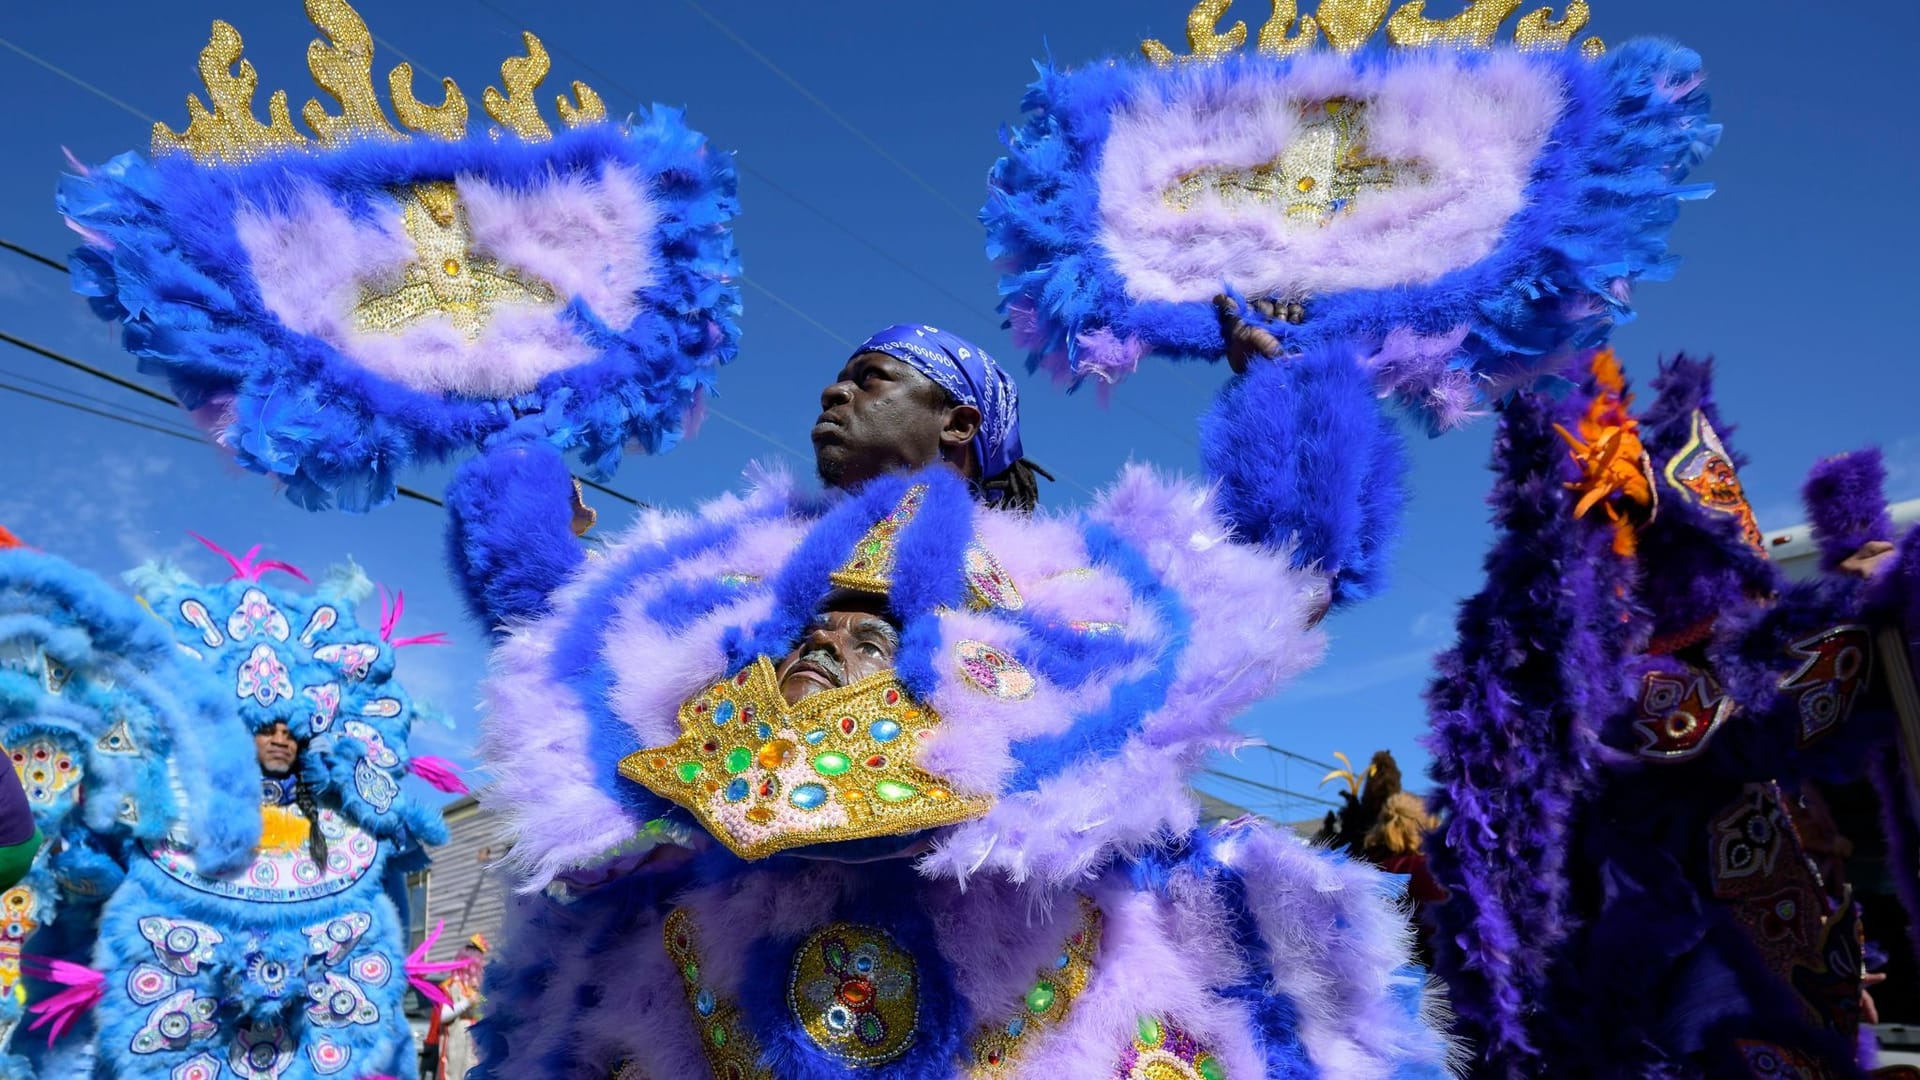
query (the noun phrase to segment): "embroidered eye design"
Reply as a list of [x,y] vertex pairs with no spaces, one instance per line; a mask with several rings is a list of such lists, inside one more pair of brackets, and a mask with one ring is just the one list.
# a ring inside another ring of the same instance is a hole
[[244,1022],[235,1032],[235,1040],[229,1048],[228,1060],[236,1076],[244,1080],[276,1080],[290,1065],[294,1051],[293,1040],[287,1031],[277,1023],[257,1028]]
[[350,912],[323,923],[307,927],[303,931],[308,940],[310,954],[322,958],[323,963],[330,967],[338,965],[371,927],[371,914],[364,912]]
[[356,681],[364,680],[379,655],[379,647],[366,643],[325,644],[314,651],[315,660],[336,667],[343,677]]
[[205,1040],[214,1034],[219,1026],[212,1021],[217,1009],[217,1001],[210,997],[201,997],[189,988],[166,998],[153,1008],[146,1021],[133,1037],[131,1047],[135,1054],[148,1054],[185,1048],[192,1043]]
[[[249,588],[243,594],[241,600],[227,620],[227,632],[235,642],[241,642],[257,633],[285,642],[291,634],[287,618],[269,601],[264,592],[256,588]],[[209,640],[208,645],[218,644]]]
[[306,1011],[310,1022],[323,1027],[337,1028],[352,1025],[372,1025],[380,1019],[379,1011],[354,980],[336,973],[328,973],[323,983],[310,984],[309,996],[312,1000]]
[[182,976],[196,976],[201,965],[209,962],[214,954],[215,946],[225,940],[221,934],[206,924],[157,916],[139,919],[138,926],[142,936],[148,940],[161,964],[169,971]]
[[399,757],[385,742],[378,730],[364,722],[351,720],[344,723],[343,730],[348,737],[359,740],[366,746],[365,759],[382,768],[393,768],[399,764]]
[[248,978],[271,996],[279,996],[286,988],[292,972],[288,965],[282,961],[259,954],[255,954],[249,960],[247,971]]

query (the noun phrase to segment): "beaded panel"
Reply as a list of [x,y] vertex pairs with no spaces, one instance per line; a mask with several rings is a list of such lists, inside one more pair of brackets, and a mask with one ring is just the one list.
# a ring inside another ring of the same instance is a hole
[[1038,973],[1034,983],[1011,1016],[981,1025],[972,1035],[967,1080],[1001,1080],[1013,1076],[1021,1058],[1043,1039],[1046,1032],[1063,1024],[1091,978],[1101,941],[1103,915],[1090,899],[1079,897],[1080,919],[1055,958]]
[[[669,913],[662,926],[667,954],[680,975],[682,988],[692,1011],[701,1049],[716,1080],[771,1080],[772,1072],[760,1063],[760,1051],[735,1001],[716,992],[703,971],[697,930],[688,911],[682,907]],[[616,1075],[621,1078],[642,1075],[636,1065],[627,1062]]]

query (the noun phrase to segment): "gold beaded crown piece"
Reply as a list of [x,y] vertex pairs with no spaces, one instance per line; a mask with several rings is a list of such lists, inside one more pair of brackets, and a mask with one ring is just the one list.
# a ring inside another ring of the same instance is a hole
[[[1448,18],[1427,17],[1425,0],[1409,0],[1388,16],[1392,0],[1321,0],[1314,14],[1300,14],[1297,0],[1272,0],[1272,13],[1256,37],[1257,52],[1286,58],[1311,50],[1322,38],[1338,52],[1351,53],[1365,46],[1384,26],[1388,43],[1399,48],[1491,49],[1500,28],[1527,0],[1471,0],[1461,12]],[[1245,22],[1237,21],[1223,33],[1217,27],[1233,0],[1199,0],[1189,13],[1186,30],[1191,55],[1179,56],[1157,39],[1143,42],[1140,50],[1150,61],[1164,66],[1177,61],[1213,61],[1238,51],[1246,44],[1250,32]],[[1585,0],[1571,0],[1557,19],[1548,6],[1521,17],[1513,30],[1513,44],[1523,51],[1563,50],[1587,23],[1591,12]],[[1592,60],[1605,53],[1605,45],[1598,37],[1589,37],[1580,44],[1583,55]]]
[[[362,17],[344,0],[305,0],[305,12],[324,37],[309,43],[308,66],[315,83],[338,103],[339,114],[330,113],[318,99],[309,99],[300,114],[313,133],[312,140],[294,127],[285,89],[270,94],[267,123],[260,122],[252,108],[259,75],[244,57],[241,37],[232,25],[217,19],[198,63],[211,111],[196,95],[187,96],[189,124],[183,133],[157,122],[150,147],[155,155],[185,152],[202,164],[240,164],[294,150],[330,149],[360,140],[401,141],[410,138],[409,131],[452,142],[466,136],[469,105],[453,79],[443,79],[444,97],[440,105],[427,105],[414,97],[412,65],[403,62],[391,70],[388,81],[393,110],[406,132],[390,124],[372,85],[373,39]],[[526,55],[506,58],[501,67],[505,93],[489,85],[483,93],[483,105],[497,125],[493,132],[510,131],[528,143],[552,138],[534,95],[552,65],[544,46],[532,33],[523,33]],[[558,95],[558,113],[568,127],[577,127],[606,121],[605,103],[591,88],[576,80],[572,99]]]

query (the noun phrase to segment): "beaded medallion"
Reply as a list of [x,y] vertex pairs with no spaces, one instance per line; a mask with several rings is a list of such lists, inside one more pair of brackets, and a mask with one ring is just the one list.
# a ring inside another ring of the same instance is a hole
[[881,929],[855,924],[833,923],[813,933],[795,953],[788,986],[788,1006],[813,1042],[822,1050],[854,1066],[871,1066],[893,1061],[907,1051],[916,1036],[919,1016],[918,973],[914,958]]
[[1115,1080],[1226,1080],[1226,1071],[1218,1058],[1185,1030],[1154,1017],[1140,1019],[1134,1041],[1124,1052],[1112,1075]]

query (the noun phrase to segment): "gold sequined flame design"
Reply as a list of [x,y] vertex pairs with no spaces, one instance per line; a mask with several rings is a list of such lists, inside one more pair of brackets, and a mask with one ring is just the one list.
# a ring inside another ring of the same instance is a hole
[[681,734],[672,744],[633,752],[618,764],[621,775],[690,810],[704,828],[743,859],[758,859],[799,846],[906,834],[980,817],[992,806],[991,799],[956,793],[949,782],[914,764],[919,751],[940,721],[936,713],[912,701],[891,671],[878,673],[850,686],[821,691],[790,707],[781,694],[772,660],[764,658],[683,704],[677,717]]
[[[305,0],[306,14],[323,36],[309,43],[308,68],[316,85],[333,99],[340,111],[332,114],[318,99],[309,99],[300,114],[315,135],[311,141],[292,124],[286,90],[275,90],[268,99],[268,122],[261,124],[252,111],[259,75],[243,54],[243,41],[234,26],[217,19],[198,63],[207,101],[188,95],[189,124],[181,133],[155,122],[151,145],[154,155],[184,151],[204,164],[243,164],[289,150],[328,149],[359,139],[398,141],[409,136],[389,123],[373,85],[373,37],[364,20],[346,0]],[[501,66],[505,93],[488,86],[482,101],[495,123],[527,142],[544,141],[552,136],[534,98],[551,65],[547,53],[534,34],[522,34],[527,55],[508,58]],[[390,71],[388,81],[393,110],[405,129],[447,141],[465,137],[469,105],[453,79],[443,79],[443,104],[428,106],[413,95],[413,65],[404,62]],[[605,102],[586,85],[573,82],[574,99],[556,98],[561,119],[572,128],[606,121]]]
[[1426,181],[1423,162],[1395,161],[1371,155],[1366,147],[1366,102],[1344,98],[1302,103],[1300,129],[1277,159],[1247,169],[1205,168],[1187,173],[1162,194],[1167,206],[1190,211],[1208,191],[1226,206],[1257,204],[1276,207],[1289,219],[1323,226],[1339,214],[1351,210],[1361,193]]
[[354,315],[357,328],[370,332],[395,332],[433,314],[443,315],[471,341],[478,339],[499,305],[550,305],[556,297],[549,285],[501,266],[497,261],[474,253],[464,208],[452,183],[418,184],[406,190],[402,205],[403,227],[415,245],[416,257],[395,279],[364,285]]
[[[1388,16],[1391,0],[1321,0],[1314,14],[1301,14],[1297,0],[1271,0],[1271,14],[1255,38],[1258,53],[1288,58],[1314,48],[1322,36],[1338,52],[1350,53],[1364,47],[1384,26],[1388,42],[1396,48],[1445,48],[1480,51],[1492,49],[1500,27],[1516,13],[1526,0],[1472,0],[1460,13],[1443,19],[1427,17],[1425,0],[1409,0]],[[1236,21],[1224,31],[1218,29],[1233,0],[1199,0],[1189,13],[1186,32],[1190,53],[1181,56],[1159,40],[1143,41],[1142,55],[1162,67],[1180,61],[1212,62],[1242,50],[1250,34],[1245,21]],[[1557,18],[1552,7],[1543,7],[1520,18],[1514,26],[1513,45],[1524,51],[1563,50],[1588,23],[1591,13],[1586,0],[1571,0]],[[1605,43],[1595,36],[1582,41],[1581,52],[1589,61],[1605,54]]]

